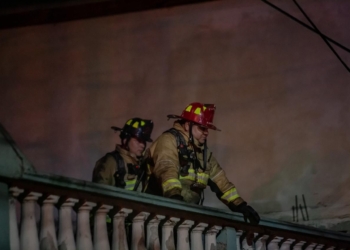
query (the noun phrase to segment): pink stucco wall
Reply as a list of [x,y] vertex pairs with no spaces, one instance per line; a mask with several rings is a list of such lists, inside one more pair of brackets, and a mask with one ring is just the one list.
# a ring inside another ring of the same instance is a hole
[[[136,116],[155,120],[154,138],[172,125],[166,119],[167,114],[179,113],[190,102],[216,103],[217,107],[215,122],[222,132],[211,132],[209,145],[232,181],[236,184],[241,195],[260,212],[291,221],[295,195],[305,195],[312,219],[342,218],[348,221],[350,200],[348,193],[350,188],[350,75],[318,36],[292,21],[260,1],[223,1],[152,11],[48,25],[12,29],[0,31],[0,120],[39,171],[89,180],[96,160],[106,152],[112,150],[119,137],[110,130],[111,125],[122,126],[126,119]],[[350,21],[350,1],[304,0],[299,1],[322,32],[350,48],[350,35],[348,28]],[[274,1],[277,5],[304,20],[291,1]],[[207,193],[206,205],[222,207],[213,195]],[[350,66],[350,54],[337,48],[346,63]]]

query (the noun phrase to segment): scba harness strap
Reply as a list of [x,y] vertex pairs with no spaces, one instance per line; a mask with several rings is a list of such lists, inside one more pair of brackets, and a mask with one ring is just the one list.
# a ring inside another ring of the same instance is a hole
[[203,173],[206,169],[207,161],[209,162],[209,161],[211,157],[211,153],[208,160],[207,157],[207,149],[206,144],[205,142],[203,153],[203,161],[204,165],[203,168],[196,156],[196,153],[192,150],[188,149],[187,144],[183,136],[177,129],[173,128],[172,128],[168,130],[163,133],[171,133],[176,139],[180,165],[181,166],[180,175],[183,176],[187,176],[189,172],[188,171],[190,167],[191,162],[192,162],[195,170],[197,173],[198,168],[203,169]]
[[[180,167],[180,175],[179,179],[185,179],[193,181],[192,188],[197,189],[200,193],[201,197],[199,203],[201,206],[204,201],[204,193],[203,191],[207,185],[209,179],[209,175],[205,173],[207,160],[206,158],[207,154],[207,148],[205,144],[203,155],[203,159],[204,167],[202,167],[194,151],[188,148],[185,140],[182,134],[175,128],[171,128],[163,133],[170,133],[176,138]],[[204,172],[198,172],[198,168],[202,169]],[[193,165],[193,169],[190,169],[192,163]],[[211,155],[209,158],[210,159]]]
[[139,165],[132,164],[128,163],[127,165],[128,169],[128,173],[132,175],[136,175],[138,177],[137,178],[130,180],[125,181],[124,179],[126,174],[126,171],[125,164],[124,160],[118,151],[112,151],[114,152],[107,153],[106,156],[111,155],[115,160],[117,164],[117,170],[114,174],[115,184],[116,187],[119,187],[128,190],[133,190],[137,189],[138,185],[137,186],[134,184],[139,184],[139,180],[142,178],[143,174],[141,169]]
[[[223,193],[215,182],[208,177],[210,176],[205,173],[207,161],[209,163],[212,156],[211,152],[207,160],[207,148],[206,143],[204,144],[203,157],[203,162],[204,167],[202,168],[200,163],[195,155],[194,151],[187,148],[186,142],[183,136],[179,131],[174,128],[171,128],[163,133],[170,133],[175,136],[177,143],[178,152],[179,156],[180,168],[180,179],[186,179],[190,180],[195,181],[193,187],[200,186],[200,189],[202,189],[201,194],[202,197],[199,204],[202,205],[204,200],[204,194],[203,190],[207,185],[214,192],[219,199],[229,203],[240,197],[235,187],[232,188]],[[191,160],[193,164],[195,169],[190,169]],[[198,168],[202,169],[204,173],[198,173]]]

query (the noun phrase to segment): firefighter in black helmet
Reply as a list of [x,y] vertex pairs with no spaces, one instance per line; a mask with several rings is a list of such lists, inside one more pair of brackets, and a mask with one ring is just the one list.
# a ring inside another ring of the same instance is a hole
[[[112,152],[108,153],[103,157],[97,161],[93,173],[92,181],[118,187],[129,190],[135,190],[142,191],[146,180],[147,180],[147,168],[143,166],[143,153],[146,147],[146,142],[152,142],[151,135],[153,128],[153,124],[152,120],[146,120],[139,118],[132,118],[126,122],[123,128],[115,127],[110,127],[115,131],[120,131],[121,144],[116,145],[116,149]],[[143,185],[139,185],[141,182]]]

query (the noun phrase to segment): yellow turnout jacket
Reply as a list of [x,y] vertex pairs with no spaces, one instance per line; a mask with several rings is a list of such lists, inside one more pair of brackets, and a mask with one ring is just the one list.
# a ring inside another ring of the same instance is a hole
[[[197,204],[200,202],[202,190],[207,186],[209,178],[214,183],[219,190],[219,199],[226,204],[231,203],[238,205],[244,202],[237,192],[235,186],[227,178],[224,171],[220,166],[215,158],[209,150],[207,152],[207,162],[205,171],[199,168],[194,169],[192,162],[186,176],[180,174],[181,166],[179,160],[177,140],[173,134],[166,132],[161,135],[150,147],[147,153],[151,159],[150,167],[153,176],[152,180],[158,184],[150,183],[150,192],[157,193],[153,191],[156,188],[161,189],[163,196],[168,197],[175,195],[180,195],[184,197],[184,201]],[[195,143],[198,147],[196,151],[198,161],[203,168],[203,159],[204,145],[199,145],[197,140]],[[175,122],[173,127],[181,133],[186,142],[186,147],[189,138],[188,134],[178,122]]]
[[[113,186],[116,186],[115,176],[119,175],[117,165],[118,163],[113,155],[107,154],[96,162],[95,167],[93,171],[93,182],[100,183]],[[131,164],[135,166],[140,166],[141,162],[137,158],[137,157],[133,155],[128,151],[124,149],[119,145],[117,145],[116,150],[122,158],[124,162],[125,172],[124,180],[126,184],[125,189],[129,190],[133,190],[137,180],[137,175],[129,172],[128,164]],[[144,182],[143,185],[139,185],[138,190],[139,191],[143,190]]]

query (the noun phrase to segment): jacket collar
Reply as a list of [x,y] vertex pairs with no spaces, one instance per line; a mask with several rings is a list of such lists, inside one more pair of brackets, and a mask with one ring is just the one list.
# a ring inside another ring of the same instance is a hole
[[137,159],[136,155],[133,154],[121,147],[121,145],[117,144],[116,147],[116,151],[117,151],[122,155],[130,157],[136,160],[137,161],[138,161],[138,157]]
[[[185,141],[188,143],[189,138],[189,134],[178,121],[175,121],[173,127],[174,128],[179,131],[180,131],[180,132],[184,137]],[[193,137],[195,146],[201,149],[205,148],[204,147],[204,145],[200,144],[199,144],[198,140],[197,140],[194,138]]]

